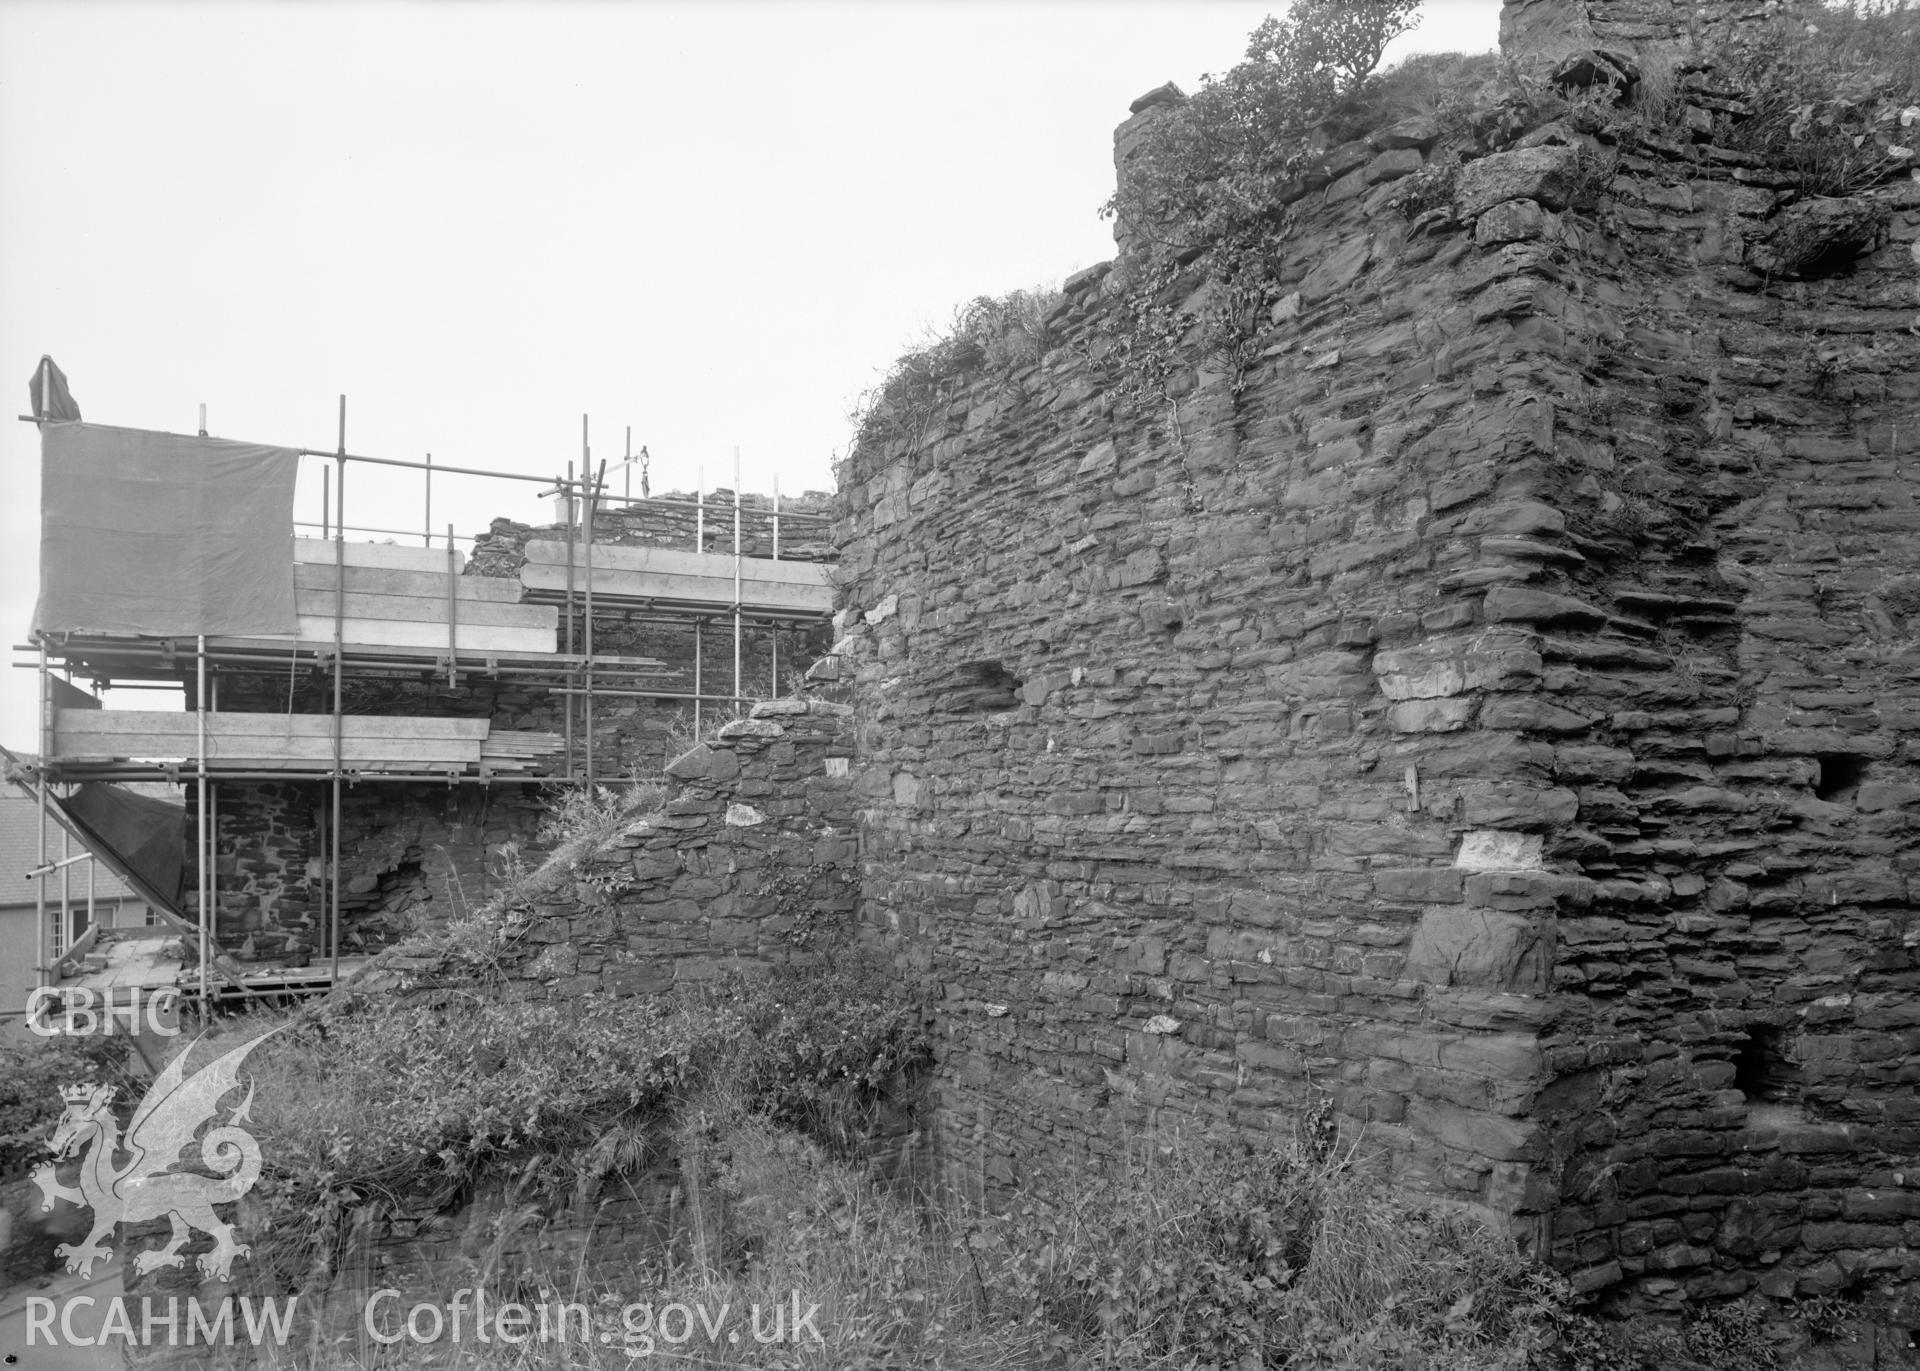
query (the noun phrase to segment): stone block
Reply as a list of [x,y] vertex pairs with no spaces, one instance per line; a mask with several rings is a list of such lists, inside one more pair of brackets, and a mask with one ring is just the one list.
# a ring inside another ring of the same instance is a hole
[[726,781],[739,773],[738,757],[729,749],[717,749],[701,742],[665,767],[667,775],[679,780]]
[[1413,147],[1386,150],[1374,158],[1362,169],[1361,174],[1367,185],[1379,184],[1398,179],[1420,169],[1424,164],[1424,158],[1418,149]]
[[1373,891],[1380,899],[1416,903],[1433,903],[1456,902],[1463,898],[1464,877],[1460,871],[1442,867],[1421,867],[1417,868],[1376,870],[1372,874]]
[[1585,908],[1592,900],[1592,882],[1583,877],[1543,871],[1496,870],[1475,872],[1465,882],[1465,900],[1468,904],[1518,912],[1523,911]]
[[1373,247],[1371,237],[1363,233],[1353,237],[1322,258],[1300,283],[1298,292],[1303,305],[1310,305],[1346,289],[1359,275],[1371,259]]
[[1076,468],[1075,476],[1099,476],[1111,473],[1117,469],[1118,461],[1117,447],[1109,439],[1097,445],[1085,455]]
[[1426,909],[1416,927],[1403,972],[1410,979],[1446,986],[1462,985],[1520,993],[1542,993],[1550,985],[1553,954],[1552,920],[1465,906],[1443,906]]
[[1578,813],[1579,801],[1576,793],[1559,787],[1548,787],[1522,782],[1465,782],[1461,787],[1462,819],[1477,828],[1529,830],[1556,827],[1573,822]]
[[1458,731],[1469,726],[1477,706],[1477,701],[1470,698],[1418,699],[1402,701],[1391,706],[1387,712],[1389,726],[1397,733],[1433,733]]
[[1431,148],[1440,140],[1439,125],[1430,116],[1414,115],[1369,133],[1365,139],[1369,146],[1380,150],[1417,149],[1423,152]]
[[1531,1122],[1424,1099],[1409,1100],[1406,1118],[1408,1126],[1445,1146],[1496,1162],[1531,1161],[1539,1149],[1538,1127]]
[[1529,634],[1508,630],[1433,640],[1405,649],[1376,652],[1372,665],[1382,693],[1392,700],[1427,699],[1455,696],[1476,689],[1510,688],[1538,677],[1542,663]]
[[1481,246],[1493,246],[1554,236],[1559,221],[1533,200],[1510,200],[1494,206],[1481,215],[1475,225],[1475,242]]
[[1502,202],[1523,199],[1534,201],[1548,209],[1563,210],[1571,206],[1580,187],[1579,158],[1575,149],[1564,146],[1544,146],[1491,154],[1462,166],[1455,184],[1455,212],[1461,219],[1473,219]]
[[1483,605],[1483,615],[1491,622],[1565,623],[1598,627],[1606,621],[1604,612],[1573,597],[1519,586],[1497,585],[1488,590]]
[[1591,721],[1585,716],[1534,695],[1503,695],[1483,701],[1480,714],[1481,728],[1503,729],[1560,734],[1582,732],[1591,727]]

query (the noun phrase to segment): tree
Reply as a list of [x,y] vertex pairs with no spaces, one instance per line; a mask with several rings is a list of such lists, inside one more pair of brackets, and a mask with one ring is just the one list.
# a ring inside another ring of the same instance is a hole
[[1286,22],[1268,18],[1254,33],[1246,55],[1252,60],[1286,60],[1281,56],[1291,50],[1293,65],[1306,71],[1338,74],[1339,94],[1348,93],[1377,68],[1389,43],[1415,26],[1419,0],[1296,0]]
[[1199,93],[1151,127],[1108,208],[1148,234],[1178,247],[1264,233],[1277,210],[1277,197],[1308,159],[1308,133],[1375,70],[1388,43],[1412,27],[1419,0],[1296,0],[1286,19],[1267,18],[1250,36],[1245,59],[1223,75],[1207,78]]

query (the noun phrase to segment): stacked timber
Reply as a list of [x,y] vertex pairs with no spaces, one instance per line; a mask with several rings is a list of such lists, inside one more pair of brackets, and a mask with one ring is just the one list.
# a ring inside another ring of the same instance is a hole
[[565,744],[562,735],[550,732],[493,729],[481,745],[480,756],[482,768],[491,773],[522,773],[545,770],[543,763],[549,762],[559,754]]
[[[830,615],[834,595],[824,565],[816,562],[735,558],[731,554],[699,553],[652,547],[595,544],[592,548],[591,587],[596,600],[643,603],[677,609],[731,608],[735,602],[737,565],[739,601],[743,611],[789,618]],[[584,598],[589,576],[586,545],[536,539],[527,543],[519,578],[531,598],[550,599],[567,593],[571,560],[571,588],[577,598]]]
[[[340,745],[342,765],[352,771],[466,774],[535,772],[562,750],[564,740],[556,733],[494,729],[485,718],[342,715]],[[201,719],[196,713],[77,709],[56,710],[54,745],[55,761],[73,763],[138,759],[183,764],[198,762]],[[334,720],[332,715],[211,712],[204,717],[209,771],[327,771],[334,760]]]
[[[559,611],[552,606],[522,603],[522,587],[510,578],[463,576],[464,555],[454,550],[349,542],[339,548],[330,540],[295,538],[294,545],[297,633],[290,635],[258,635],[262,640],[330,644],[335,636],[336,588],[342,591],[340,641],[363,646],[470,652],[555,652]],[[345,567],[335,565],[343,549]]]
[[[336,755],[333,715],[211,712],[203,716],[187,712],[62,709],[56,712],[53,745],[55,759],[62,762],[104,761],[134,758],[168,762],[198,761],[201,720],[204,716],[207,766],[220,770],[327,770]],[[348,715],[340,717],[340,759],[348,769],[388,771],[464,771],[477,769],[490,722],[485,719]]]

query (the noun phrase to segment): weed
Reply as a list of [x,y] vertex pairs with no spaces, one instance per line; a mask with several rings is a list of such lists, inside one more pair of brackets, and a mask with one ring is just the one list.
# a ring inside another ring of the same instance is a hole
[[0,1175],[6,1175],[44,1157],[44,1145],[53,1123],[64,1109],[59,1088],[78,1082],[117,1085],[123,1098],[131,1088],[134,1099],[142,1092],[133,1086],[132,1063],[127,1037],[107,1035],[43,1038],[10,1035],[0,1038]]
[[948,329],[933,333],[922,345],[902,355],[878,385],[860,397],[850,418],[855,430],[854,448],[879,447],[902,438],[917,447],[927,436],[938,414],[962,378],[980,372],[1008,373],[1037,361],[1053,343],[1049,322],[1062,297],[1057,290],[1042,287],[997,297],[981,296],[958,308]]
[[1720,115],[1715,138],[1726,146],[1756,153],[1798,174],[1803,193],[1844,197],[1920,168],[1920,7],[1911,0],[1848,0],[1811,13],[1811,22],[1787,21],[1753,28],[1724,53],[1725,72],[1742,91],[1744,109]]
[[771,869],[755,894],[773,901],[772,915],[786,924],[784,939],[798,949],[822,951],[831,962],[832,949],[844,933],[853,877],[845,868],[818,862],[801,867],[784,866]]
[[751,718],[753,700],[743,699],[725,707],[715,704],[706,704],[697,715],[689,705],[677,708],[667,724],[665,743],[666,761],[670,762],[701,743],[709,743],[716,739],[721,729],[730,724]]

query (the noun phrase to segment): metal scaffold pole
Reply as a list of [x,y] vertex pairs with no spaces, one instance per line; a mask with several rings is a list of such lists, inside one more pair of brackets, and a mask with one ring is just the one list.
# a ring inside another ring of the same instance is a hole
[[742,596],[741,531],[742,512],[740,482],[740,454],[737,445],[734,450],[733,494],[734,498],[733,539],[734,580],[733,607],[733,683],[734,705],[737,710],[743,697],[741,673],[742,650],[742,619],[741,604]]
[[[565,638],[565,651],[569,659],[574,654],[575,644],[574,608],[575,556],[574,463],[568,462],[562,491],[566,532],[566,575],[564,600]],[[574,701],[569,695],[564,702],[565,779],[572,781],[574,774]],[[570,664],[569,675],[574,670]]]
[[337,982],[340,934],[340,834],[342,821],[344,745],[343,734],[343,691],[345,562],[345,491],[346,449],[345,444],[346,398],[343,393],[339,398],[335,531],[335,601],[332,732],[333,750],[328,866],[328,919],[330,964],[333,977]]
[[[771,530],[772,560],[777,563],[780,558],[780,523],[781,501],[778,473],[772,480],[772,511]],[[781,698],[783,694],[780,683],[779,668],[778,624],[769,625],[770,645],[770,695],[774,698]]]
[[454,544],[454,525],[450,522],[447,526],[446,557],[447,601],[448,688],[456,688],[458,679],[457,553]]
[[[37,864],[40,869],[46,868],[49,857],[47,839],[48,801],[48,769],[53,747],[53,722],[47,648],[43,639],[40,644],[40,738],[37,794],[39,825]],[[53,959],[50,953],[51,941],[44,880],[36,882],[36,927],[37,931],[36,984],[42,986],[53,983]]]
[[196,842],[198,872],[199,974],[199,1011],[202,1029],[210,1019],[210,953],[213,925],[211,904],[212,864],[209,854],[207,758],[207,687],[205,634],[196,638],[196,687],[195,696],[197,752]]
[[584,772],[587,783],[591,785],[594,771],[593,740],[592,658],[593,653],[592,554],[594,503],[597,487],[587,485],[592,469],[588,414],[583,413],[581,431],[581,468],[582,496],[584,609],[582,647],[586,660],[584,671],[585,694],[582,699],[582,713],[584,740]]
[[[702,721],[702,703],[703,619],[696,619],[694,626],[694,737],[696,742],[700,740]],[[695,510],[696,554],[704,553],[705,512],[704,507],[704,465],[697,466]]]
[[584,718],[586,738],[585,758],[586,780],[590,786],[594,780],[594,662],[595,642],[593,592],[593,551],[594,523],[604,478],[605,462],[603,459],[595,473],[592,487],[586,501],[585,532],[585,615],[584,637],[585,669]]

